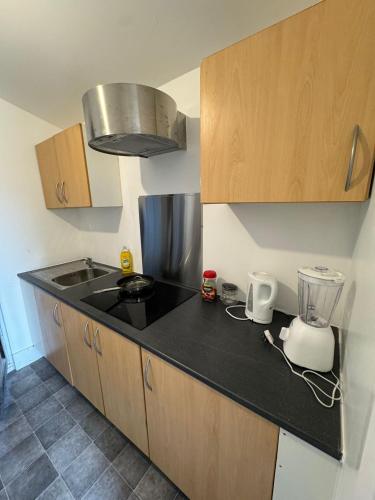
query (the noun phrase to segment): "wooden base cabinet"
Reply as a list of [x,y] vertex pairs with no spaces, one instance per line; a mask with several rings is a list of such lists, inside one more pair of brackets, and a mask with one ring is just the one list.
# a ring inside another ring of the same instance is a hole
[[75,387],[101,412],[104,413],[104,407],[100,380],[94,344],[93,327],[91,319],[65,304],[62,304],[62,314],[67,342],[69,355],[73,377]]
[[375,143],[375,0],[325,0],[205,59],[201,66],[201,198],[203,203],[360,201],[368,199],[373,170]]
[[73,383],[64,330],[62,319],[62,314],[61,310],[62,304],[52,296],[35,287],[34,292],[42,334],[42,341],[44,349],[44,353],[46,357],[57,370],[67,379],[69,383]]
[[148,455],[148,443],[142,371],[141,352],[139,346],[100,324],[94,321],[94,341],[97,352],[97,359],[102,387],[105,411],[106,417],[119,429],[144,453]]
[[62,304],[62,313],[75,387],[140,449],[148,456],[148,442],[142,370],[141,350],[139,346],[99,323],[94,321],[66,304]]
[[142,349],[150,456],[151,460],[192,500],[270,500],[272,496],[279,430],[277,426],[232,401],[164,361]]

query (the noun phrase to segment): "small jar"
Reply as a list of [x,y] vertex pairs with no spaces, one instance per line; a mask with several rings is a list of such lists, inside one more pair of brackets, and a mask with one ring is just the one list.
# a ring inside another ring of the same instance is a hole
[[238,288],[235,284],[231,283],[223,283],[222,286],[222,290],[221,299],[222,303],[228,306],[236,304],[238,302],[237,297]]
[[214,270],[206,270],[203,274],[203,280],[201,288],[201,293],[202,299],[208,302],[215,302],[217,295],[217,279],[216,281],[217,275]]

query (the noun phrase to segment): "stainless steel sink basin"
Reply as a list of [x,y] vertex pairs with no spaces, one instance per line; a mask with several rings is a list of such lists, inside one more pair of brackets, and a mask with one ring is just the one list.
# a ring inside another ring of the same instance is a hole
[[58,276],[51,280],[61,286],[67,287],[72,286],[89,281],[95,278],[109,274],[109,271],[103,269],[97,268],[84,268],[79,270]]

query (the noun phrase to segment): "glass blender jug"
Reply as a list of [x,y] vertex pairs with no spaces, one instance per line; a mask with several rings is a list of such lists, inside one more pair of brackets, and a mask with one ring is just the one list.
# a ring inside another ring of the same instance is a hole
[[332,316],[340,297],[345,279],[344,275],[341,273],[322,266],[317,266],[313,268],[302,268],[298,270],[298,287],[299,315],[302,321],[309,325],[318,328],[328,327],[330,325]]
[[335,341],[332,329],[330,325],[332,316],[340,297],[345,280],[345,276],[341,273],[323,266],[305,267],[298,270],[298,286],[299,316],[294,319],[288,329],[283,329],[282,335],[284,352],[290,361],[300,366],[313,370],[324,372],[330,371],[333,366]]

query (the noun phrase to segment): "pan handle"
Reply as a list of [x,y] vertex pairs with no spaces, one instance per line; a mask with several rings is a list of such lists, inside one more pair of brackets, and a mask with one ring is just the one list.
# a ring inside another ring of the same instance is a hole
[[122,287],[114,287],[110,288],[107,288],[94,291],[93,294],[98,294],[106,292],[114,291],[118,291],[122,289]]

